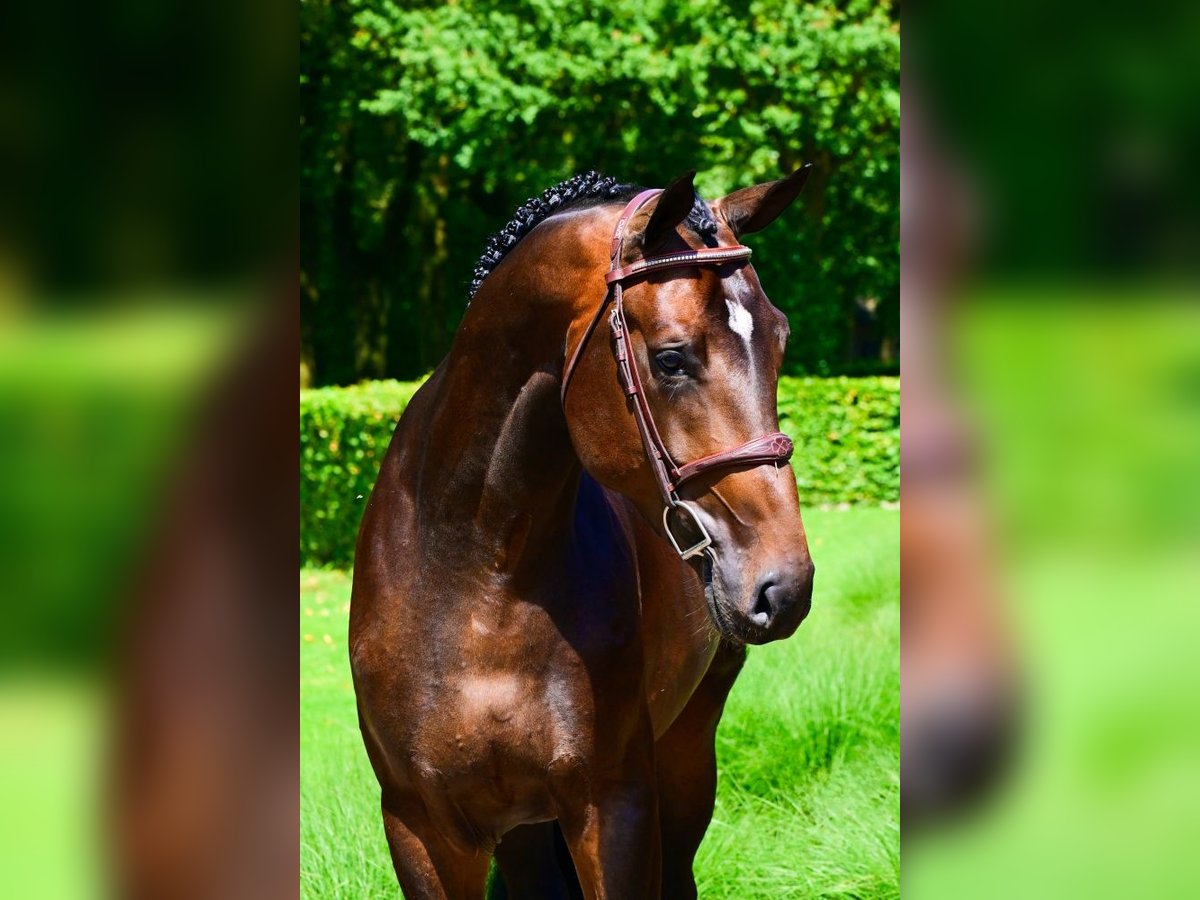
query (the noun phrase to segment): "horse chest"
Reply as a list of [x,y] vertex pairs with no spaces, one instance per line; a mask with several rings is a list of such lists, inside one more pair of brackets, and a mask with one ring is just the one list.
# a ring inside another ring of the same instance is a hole
[[583,713],[582,698],[569,698],[537,674],[516,671],[465,675],[447,681],[437,692],[438,698],[420,716],[408,746],[409,779],[431,807],[439,809],[448,827],[467,827],[485,843],[516,824],[553,818],[554,812],[551,790],[555,760],[582,755],[581,737],[590,730],[571,713]]
[[646,695],[648,708],[655,737],[661,737],[675,720],[687,704],[710,665],[719,643],[715,636],[706,636],[693,642],[677,642],[670,646],[655,647],[647,652],[646,675]]

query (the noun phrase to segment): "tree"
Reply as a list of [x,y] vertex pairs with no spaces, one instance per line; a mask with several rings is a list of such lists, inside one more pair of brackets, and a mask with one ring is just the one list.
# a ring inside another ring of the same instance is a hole
[[699,169],[698,185],[707,197],[782,175],[808,161],[816,167],[801,204],[776,227],[753,238],[756,267],[772,299],[794,322],[787,366],[791,372],[839,372],[853,365],[855,315],[870,307],[892,338],[898,329],[899,29],[891,5],[874,0],[797,5],[783,0],[670,2],[547,0],[460,0],[452,3],[320,2],[302,6],[302,220],[305,353],[318,383],[343,383],[364,377],[416,375],[429,370],[445,352],[463,308],[473,262],[486,239],[524,199],[579,171],[594,168],[624,180],[660,186],[685,169]]

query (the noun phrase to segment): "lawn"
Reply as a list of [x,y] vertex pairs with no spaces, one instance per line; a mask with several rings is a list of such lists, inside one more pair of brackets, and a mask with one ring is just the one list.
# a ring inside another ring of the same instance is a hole
[[[695,866],[702,898],[891,897],[899,896],[899,513],[893,509],[809,510],[804,517],[818,571],[813,611],[794,639],[751,650],[748,663],[731,696],[718,735],[720,778],[716,812]],[[345,637],[351,578],[340,572],[305,570],[300,575],[301,721],[301,877],[303,898],[369,898],[398,896],[378,812],[378,790],[359,737],[347,659]]]

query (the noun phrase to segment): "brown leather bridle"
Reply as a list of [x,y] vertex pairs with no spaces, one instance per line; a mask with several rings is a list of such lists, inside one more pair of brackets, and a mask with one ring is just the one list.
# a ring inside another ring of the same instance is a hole
[[[706,550],[713,541],[696,512],[678,496],[678,490],[684,483],[715,469],[786,463],[794,450],[791,438],[780,432],[764,435],[729,449],[680,465],[676,464],[664,443],[654,420],[631,349],[623,304],[623,287],[629,281],[660,270],[745,261],[751,256],[751,248],[741,245],[687,250],[641,259],[622,267],[625,230],[630,219],[648,201],[662,192],[657,189],[642,191],[626,205],[615,227],[611,244],[610,268],[605,277],[608,289],[585,333],[564,367],[561,394],[564,409],[568,389],[580,358],[611,300],[610,326],[617,363],[618,378],[630,401],[647,457],[664,503],[663,518],[664,530],[681,558],[688,559]],[[689,518],[699,535],[699,539],[685,547],[671,528],[672,513]]]

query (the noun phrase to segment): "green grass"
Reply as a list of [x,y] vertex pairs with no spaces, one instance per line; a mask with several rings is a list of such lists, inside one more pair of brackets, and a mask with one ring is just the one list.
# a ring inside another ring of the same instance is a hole
[[[894,897],[899,895],[899,513],[893,509],[858,508],[806,512],[806,524],[818,573],[813,612],[793,639],[753,650],[729,701],[718,736],[720,779],[716,812],[695,867],[703,898]],[[301,573],[301,894],[307,898],[395,897],[398,893],[378,814],[378,791],[358,734],[345,642],[350,580],[347,574],[310,570]]]

